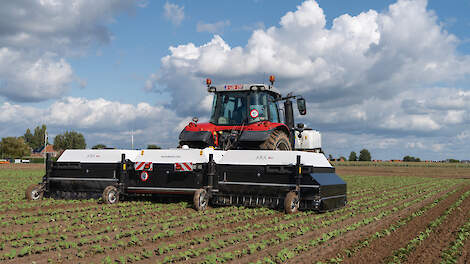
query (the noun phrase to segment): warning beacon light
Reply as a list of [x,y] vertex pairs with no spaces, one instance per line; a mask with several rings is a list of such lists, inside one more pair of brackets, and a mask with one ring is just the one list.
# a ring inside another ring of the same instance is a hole
[[209,87],[212,83],[211,79],[209,78],[207,78],[206,81],[206,85]]
[[269,80],[272,86],[274,84],[275,80],[275,76],[274,75],[270,75]]

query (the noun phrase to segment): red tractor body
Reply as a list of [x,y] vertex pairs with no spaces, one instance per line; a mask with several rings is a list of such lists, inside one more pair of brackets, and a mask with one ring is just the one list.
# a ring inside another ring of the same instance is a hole
[[[294,143],[294,129],[292,103],[289,99],[294,96],[282,97],[274,87],[263,84],[237,84],[218,87],[208,85],[208,91],[214,93],[214,99],[210,121],[206,123],[198,123],[196,118],[186,126],[180,135],[180,146],[187,145],[192,148],[203,148],[211,146],[220,149],[268,149],[291,150]],[[300,113],[305,114],[305,100],[297,99]],[[278,104],[280,100],[284,100],[283,116],[281,116]]]

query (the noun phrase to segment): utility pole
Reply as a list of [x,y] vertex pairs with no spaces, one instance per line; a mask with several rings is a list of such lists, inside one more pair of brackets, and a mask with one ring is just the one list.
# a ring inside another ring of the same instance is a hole
[[46,128],[44,136],[44,163],[46,166],[47,147],[48,136],[47,133],[47,128]]
[[131,148],[133,151],[134,147],[134,134],[133,136],[134,133],[132,129],[131,134]]

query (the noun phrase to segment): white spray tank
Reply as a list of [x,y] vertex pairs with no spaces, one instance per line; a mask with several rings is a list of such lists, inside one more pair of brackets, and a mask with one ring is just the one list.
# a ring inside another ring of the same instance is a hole
[[308,128],[305,128],[299,137],[300,132],[299,131],[295,131],[295,149],[297,150],[306,151],[317,152],[322,152],[321,145],[321,134],[319,131]]

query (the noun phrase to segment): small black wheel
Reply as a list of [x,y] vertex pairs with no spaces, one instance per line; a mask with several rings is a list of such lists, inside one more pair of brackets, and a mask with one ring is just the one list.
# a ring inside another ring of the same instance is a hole
[[107,186],[104,190],[102,196],[103,202],[106,204],[114,204],[118,202],[119,200],[119,193],[116,187],[112,186]]
[[31,185],[27,188],[25,193],[26,199],[31,201],[43,199],[44,192],[42,186],[40,185],[34,184],[36,185]]
[[194,194],[193,200],[194,206],[197,211],[203,211],[207,208],[208,202],[208,198],[207,191],[204,189],[198,189]]
[[287,194],[284,201],[284,205],[285,213],[290,214],[296,213],[298,210],[300,201],[299,200],[298,195],[294,192],[292,191],[288,193]]

